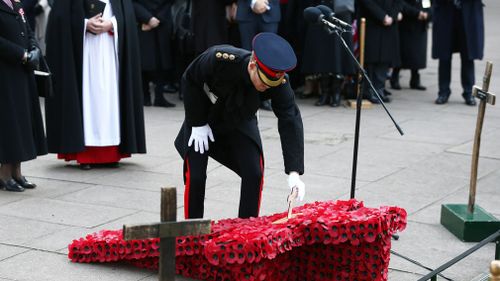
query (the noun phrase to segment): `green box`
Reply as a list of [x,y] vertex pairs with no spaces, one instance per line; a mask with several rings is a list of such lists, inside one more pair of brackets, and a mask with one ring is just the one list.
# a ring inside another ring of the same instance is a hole
[[441,224],[462,241],[467,242],[478,242],[486,238],[495,232],[500,229],[500,221],[496,218],[477,205],[475,204],[474,213],[472,214],[468,212],[466,204],[443,204],[441,210]]

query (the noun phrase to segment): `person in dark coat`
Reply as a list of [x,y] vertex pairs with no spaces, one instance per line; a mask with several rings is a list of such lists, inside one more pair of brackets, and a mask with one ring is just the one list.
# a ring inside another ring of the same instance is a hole
[[[393,70],[390,82],[392,89],[400,90],[401,86],[399,81],[400,69],[411,69],[410,88],[418,90],[427,90],[421,83],[419,69],[426,69],[427,49],[427,33],[430,16],[430,6],[425,8],[422,4],[426,1],[416,0],[401,0],[403,18],[399,25],[400,46],[401,58],[401,66],[395,67]],[[430,0],[426,2],[430,4]]]
[[149,83],[153,82],[155,86],[154,94],[155,92],[154,106],[165,107],[174,107],[176,105],[166,100],[163,94],[163,89],[167,82],[167,76],[173,72],[174,64],[172,54],[172,36],[173,24],[171,10],[171,6],[174,0],[133,0],[136,15],[138,24],[141,54],[142,72],[142,78],[144,97],[144,106],[151,106],[151,97],[149,89]]
[[[358,0],[360,17],[366,17],[365,61],[366,69],[368,75],[372,81],[376,90],[384,102],[390,102],[390,100],[385,94],[385,82],[388,69],[391,67],[400,65],[399,36],[397,21],[398,21],[398,15],[401,11],[401,6],[398,0]],[[365,97],[373,103],[380,103],[377,99],[367,83],[365,81],[363,89]]]
[[42,56],[33,34],[27,23],[22,6],[19,1],[3,0],[0,3],[0,73],[0,83],[1,87],[0,96],[0,130],[3,134],[0,138],[0,187],[10,191],[21,192],[28,188],[34,188],[35,184],[28,182],[21,172],[21,163],[35,158],[39,155],[43,155],[47,153],[43,124],[33,70],[38,68],[39,62]]
[[432,3],[433,15],[433,33],[432,58],[439,59],[439,73],[438,75],[439,87],[438,97],[435,102],[437,104],[446,104],[451,94],[450,84],[451,82],[451,66],[452,54],[456,52],[460,52],[461,62],[461,82],[463,90],[462,96],[466,104],[472,106],[476,105],[476,101],[472,95],[472,88],[475,82],[474,67],[474,59],[483,59],[484,49],[484,25],[483,4],[481,0],[436,0]]
[[[252,40],[257,33],[264,32],[268,32],[277,33],[278,31],[279,23],[281,19],[281,12],[279,0],[238,0],[237,5],[237,10],[236,19],[239,25],[241,41],[241,47],[248,50],[252,50]],[[269,101],[262,101],[261,106],[260,107],[265,110],[272,110],[271,106]]]
[[278,119],[278,125],[284,157],[285,171],[289,176],[288,183],[291,188],[297,187],[299,199],[302,200],[305,193],[305,186],[298,176],[304,173],[304,151],[303,126],[300,112],[294,100],[294,95],[285,72],[294,68],[296,64],[296,58],[291,47],[284,39],[273,33],[261,33],[253,40],[254,52],[227,45],[218,45],[210,48],[194,60],[184,73],[181,84],[181,89],[184,93],[185,120],[175,141],[176,148],[184,160],[185,204],[185,218],[203,218],[207,162],[209,156],[236,172],[241,178],[241,194],[239,210],[239,218],[258,217],[263,183],[264,163],[262,146],[256,114],[260,99],[272,99],[273,110]]
[[41,11],[41,6],[38,4],[39,0],[22,0],[22,5],[24,9],[25,15],[25,17],[28,22],[30,26],[31,30],[35,30],[36,21],[35,19],[36,15],[43,11],[42,9]]
[[[133,153],[146,153],[145,139],[140,57],[137,27],[133,6],[131,0],[110,0],[113,16],[110,20],[115,21],[116,29],[111,29],[106,34],[114,39],[115,56],[119,66],[118,71],[114,72],[120,84],[110,84],[117,86],[119,99],[113,114],[117,114],[117,123],[112,125],[119,137],[117,144],[93,147],[88,145],[87,140],[90,135],[84,132],[86,118],[95,118],[93,113],[88,114],[83,111],[83,99],[84,89],[82,80],[84,75],[92,74],[92,71],[83,72],[84,34],[85,26],[90,20],[85,18],[84,0],[56,0],[53,5],[47,28],[47,59],[53,74],[54,86],[54,97],[46,99],[46,125],[49,153],[59,153],[59,157],[68,160],[77,160],[85,170],[90,168],[90,164],[101,163],[117,163],[121,158],[129,156]],[[99,83],[119,83],[100,79]],[[91,92],[97,100],[99,94]],[[93,17],[94,24],[100,19]],[[102,123],[109,123],[107,117]],[[105,26],[97,24],[102,30]],[[85,38],[95,35],[86,34]],[[111,54],[108,59],[114,59]],[[94,65],[89,65],[91,70]],[[92,55],[86,58],[91,59]]]
[[[305,40],[302,67],[302,72],[306,75],[312,75],[318,79],[321,91],[319,99],[315,104],[316,106],[329,105],[333,107],[339,106],[341,101],[341,90],[345,75],[355,74],[353,61],[348,52],[344,49],[344,45],[336,34],[329,34],[322,25],[310,23],[308,26]],[[308,7],[312,6],[323,5],[329,8],[333,11],[335,8],[332,0],[313,0],[311,1],[302,1]],[[339,5],[338,12],[335,10],[335,16],[345,22],[352,23],[352,12],[346,9],[341,10]],[[352,33],[343,33],[342,36],[352,51]],[[354,7],[354,1],[352,1],[352,7]]]
[[210,47],[216,45],[229,43],[228,32],[228,21],[226,13],[227,9],[229,9],[236,0],[192,0],[192,11],[193,29],[195,36],[195,46],[196,54],[200,54]]

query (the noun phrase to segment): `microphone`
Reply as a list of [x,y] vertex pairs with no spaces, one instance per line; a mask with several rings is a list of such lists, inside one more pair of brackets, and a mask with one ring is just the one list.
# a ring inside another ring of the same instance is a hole
[[338,26],[345,31],[348,30],[348,31],[352,31],[352,26],[345,22],[335,17],[335,13],[332,10],[332,9],[327,6],[323,5],[319,5],[315,7],[318,8],[322,13],[326,19],[328,21]]
[[303,16],[304,14],[304,18],[307,22],[314,23],[322,23],[323,19],[324,21],[324,16],[321,11],[321,10],[315,7],[309,7],[305,9],[304,8]]
[[304,10],[304,19],[308,22],[316,24],[323,24],[327,26],[331,29],[337,29],[343,31],[344,31],[344,29],[335,25],[329,21],[325,20],[325,16],[321,11],[321,10],[316,7],[309,7],[305,9]]

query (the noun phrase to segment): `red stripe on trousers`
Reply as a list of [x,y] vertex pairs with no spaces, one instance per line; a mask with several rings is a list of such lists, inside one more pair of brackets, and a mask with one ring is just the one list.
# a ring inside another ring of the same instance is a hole
[[187,166],[185,174],[185,184],[184,203],[184,213],[185,219],[188,219],[189,217],[189,203],[190,183],[190,169],[189,162],[187,157],[186,155],[185,164]]
[[260,157],[260,166],[262,175],[261,180],[261,181],[259,189],[259,196],[258,205],[257,216],[259,215],[260,211],[261,202],[263,186],[264,182],[264,167],[263,158],[261,154]]

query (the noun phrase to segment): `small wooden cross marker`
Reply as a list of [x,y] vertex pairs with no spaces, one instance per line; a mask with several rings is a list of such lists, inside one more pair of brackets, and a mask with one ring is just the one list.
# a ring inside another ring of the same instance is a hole
[[124,240],[130,240],[154,238],[160,238],[159,275],[159,281],[175,281],[175,266],[176,236],[210,234],[211,220],[206,220],[196,219],[179,222],[176,222],[177,214],[176,210],[177,206],[176,201],[176,188],[162,188],[161,193],[161,222],[143,225],[123,225],[123,236]]
[[485,112],[487,103],[495,106],[496,99],[494,94],[488,92],[492,70],[493,65],[491,62],[487,62],[485,72],[483,79],[483,83],[482,88],[475,86],[473,88],[473,96],[477,97],[480,101],[476,126],[473,149],[471,170],[470,187],[469,193],[468,212],[472,214],[474,213],[474,209],[476,193],[477,174],[479,155],[481,135]]

